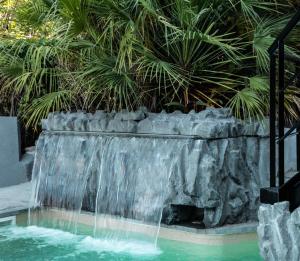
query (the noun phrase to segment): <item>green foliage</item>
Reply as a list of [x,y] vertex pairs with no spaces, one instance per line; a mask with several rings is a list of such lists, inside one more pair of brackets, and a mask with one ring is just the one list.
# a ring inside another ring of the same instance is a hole
[[[0,76],[1,82],[0,97],[11,97],[10,107],[19,102],[17,110],[20,116],[30,125],[36,126],[49,111],[60,110],[85,109],[91,111],[101,108],[109,110],[118,110],[123,108],[134,109],[140,105],[145,105],[154,112],[164,108],[171,109],[176,107],[186,111],[192,109],[201,110],[208,106],[218,107],[230,106],[239,118],[260,118],[268,113],[268,83],[267,78],[269,63],[267,50],[294,11],[286,1],[270,0],[139,0],[23,0],[14,15],[22,28],[26,28],[22,37],[16,37],[12,40],[2,40],[0,44]],[[295,118],[300,102],[297,94],[291,86],[286,103],[287,111]],[[296,36],[288,44],[288,52],[296,53],[297,40]]]

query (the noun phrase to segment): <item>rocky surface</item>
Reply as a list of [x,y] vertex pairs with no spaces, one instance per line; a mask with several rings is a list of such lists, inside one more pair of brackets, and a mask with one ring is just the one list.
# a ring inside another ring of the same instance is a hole
[[32,180],[31,179],[33,166],[34,163],[35,147],[28,147],[30,148],[26,148],[26,150],[24,154],[22,156],[20,161],[24,169],[24,171],[28,181]]
[[290,213],[289,208],[289,202],[283,202],[272,205],[262,205],[259,209],[258,215],[259,221],[258,232],[260,251],[261,255],[265,260],[270,261],[282,261],[280,260],[299,261],[300,259],[300,208],[297,209]]
[[[37,147],[38,153],[36,169],[46,173],[36,173],[36,175],[44,175],[46,189],[53,192],[55,186],[64,186],[59,178],[54,183],[53,169],[58,169],[68,182],[70,188],[70,175],[59,168],[62,162],[67,162],[75,172],[81,173],[72,167],[83,168],[81,172],[85,173],[92,155],[98,158],[93,161],[106,163],[100,168],[99,166],[87,176],[86,191],[83,203],[84,209],[95,210],[99,172],[106,173],[106,179],[101,178],[103,191],[110,191],[112,184],[131,184],[131,193],[128,199],[132,205],[126,207],[131,210],[131,217],[143,219],[143,215],[147,215],[148,219],[156,215],[158,207],[164,206],[163,221],[167,223],[179,223],[187,219],[184,213],[178,213],[176,206],[190,206],[196,208],[194,216],[188,218],[207,228],[256,220],[259,201],[259,188],[268,185],[269,154],[268,133],[262,124],[254,123],[244,123],[234,118],[228,109],[209,109],[199,113],[192,112],[188,114],[183,114],[179,112],[154,114],[142,108],[136,112],[106,113],[100,110],[94,114],[79,113],[52,113],[43,123],[43,129],[47,131],[41,136]],[[124,188],[114,192],[126,198],[128,191]],[[111,201],[105,203],[108,210],[112,212],[112,203],[115,196],[111,195]],[[119,133],[133,133],[134,135],[125,136],[111,135],[106,132]],[[95,147],[94,154],[86,151],[97,142],[101,145]],[[56,190],[51,197],[53,203],[60,193]],[[159,137],[144,137],[137,134],[155,134]],[[71,158],[76,145],[79,151]],[[177,137],[160,136],[162,135],[182,135]],[[74,184],[79,181],[75,176]],[[60,133],[54,131],[71,131]],[[56,163],[57,167],[49,166]]]
[[251,136],[268,137],[268,130],[267,121],[263,124],[256,122],[252,122],[246,123],[239,120],[232,116],[229,109],[207,109],[199,113],[192,111],[188,114],[184,114],[179,111],[171,113],[162,112],[160,113],[151,113],[141,107],[137,112],[129,112],[125,110],[118,113],[107,113],[103,111],[98,111],[94,114],[81,112],[71,113],[50,113],[48,119],[43,120],[42,125],[44,130],[53,131],[70,131],[105,132],[114,132],[148,134],[182,135],[193,135],[205,139],[211,139],[245,136]]

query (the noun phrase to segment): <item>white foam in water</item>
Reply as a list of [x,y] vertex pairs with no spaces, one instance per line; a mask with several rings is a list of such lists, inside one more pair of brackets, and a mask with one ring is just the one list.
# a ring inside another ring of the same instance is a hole
[[88,236],[82,240],[78,246],[78,250],[82,252],[89,251],[104,252],[127,253],[133,255],[158,255],[162,252],[154,245],[146,242],[129,240],[127,241],[122,241],[102,239],[93,238]]
[[161,254],[161,251],[153,244],[141,241],[135,241],[131,240],[125,241],[111,240],[98,238],[94,238],[89,236],[77,235],[57,229],[53,229],[34,226],[23,227],[13,226],[8,227],[0,229],[0,235],[5,236],[8,240],[21,239],[19,238],[28,239],[36,239],[41,240],[50,245],[72,245],[77,251],[77,253],[86,252],[91,252],[91,251],[99,253],[105,252],[120,253],[127,253],[131,255],[135,255],[152,256]]
[[32,226],[24,227],[12,226],[6,228],[0,229],[0,233],[5,236],[9,239],[14,239],[23,238],[25,239],[30,238],[39,239],[45,241],[50,244],[56,245],[65,244],[71,244],[76,242],[80,236],[78,236],[69,232],[61,231],[62,230],[44,228],[42,227]]

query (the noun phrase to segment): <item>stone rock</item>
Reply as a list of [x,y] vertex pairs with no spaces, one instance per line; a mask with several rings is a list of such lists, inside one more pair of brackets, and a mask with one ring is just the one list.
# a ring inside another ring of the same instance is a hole
[[78,118],[74,120],[74,131],[79,131],[80,133],[80,131],[84,132],[88,130],[87,123],[88,123],[88,119],[80,118]]
[[126,110],[125,110],[118,113],[116,114],[114,119],[120,121],[140,121],[144,119],[145,119],[145,115],[143,111],[129,112]]
[[26,152],[23,156],[22,154],[21,163],[23,166],[24,167],[27,178],[28,181],[32,180],[31,179],[33,167],[34,162],[35,148],[36,147],[29,147],[31,148],[26,148]]
[[205,119],[206,118],[211,118],[220,119],[231,118],[232,116],[232,114],[231,109],[227,108],[223,108],[219,109],[215,108],[208,108],[205,110],[200,112],[199,115],[200,117]]
[[[149,113],[145,107],[140,107],[137,111],[131,112],[123,110],[119,112],[113,112],[97,111],[93,114],[82,111],[78,111],[74,113],[61,113],[55,112],[49,114],[48,119],[42,120],[42,126],[43,130],[60,131],[64,130],[69,131],[79,131],[90,130],[104,132],[110,131],[115,132],[146,133],[162,135],[190,135],[205,139],[230,138],[242,136],[251,136],[268,137],[268,126],[263,123],[253,122],[249,123],[238,120],[232,116],[230,109],[225,108],[221,109],[209,108],[198,113],[192,111],[187,114],[177,111],[168,114],[164,110],[160,113]],[[137,123],[138,127],[133,127],[133,121]],[[126,125],[127,120],[130,123]],[[96,121],[102,121],[99,123]]]
[[108,120],[107,118],[103,118],[101,119],[93,119],[89,120],[88,124],[87,125],[87,130],[93,132],[103,132],[107,131]]
[[92,119],[94,115],[95,120],[96,119],[101,119],[99,120],[103,119],[106,119],[107,117],[107,113],[103,110],[97,110],[93,116],[92,114],[91,119]]
[[155,134],[174,135],[179,134],[179,132],[176,128],[176,126],[175,122],[170,121],[166,120],[154,119],[155,120],[146,119],[138,123],[138,125],[137,132],[140,133]]
[[41,120],[42,130],[48,130],[49,129],[48,125],[49,119],[43,119]]
[[66,120],[64,124],[64,130],[68,131],[72,131],[75,130],[75,123],[76,117],[68,116],[67,115]]
[[147,107],[144,106],[140,106],[138,109],[138,111],[141,111],[145,113],[146,115],[148,112],[148,111]]
[[130,133],[135,133],[137,128],[137,124],[135,121],[131,120],[124,121],[120,120],[112,119],[114,120],[110,120],[107,127],[107,131],[110,132]]
[[296,209],[292,214],[289,211],[289,202],[282,202],[272,205],[261,205],[258,212],[259,224],[257,231],[258,233],[260,252],[261,256],[266,260],[270,261],[287,260],[296,261],[300,260],[300,246],[299,242],[300,238],[300,228],[299,226],[300,208]]

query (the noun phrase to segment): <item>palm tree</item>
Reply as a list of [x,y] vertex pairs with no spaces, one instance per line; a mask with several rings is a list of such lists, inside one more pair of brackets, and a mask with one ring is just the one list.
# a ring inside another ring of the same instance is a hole
[[[19,22],[25,28],[30,28],[30,38],[25,36],[21,39],[2,41],[0,48],[0,76],[2,84],[0,97],[12,97],[14,104],[18,103],[17,110],[29,126],[35,126],[51,111],[81,109],[93,111],[99,108],[110,110],[134,109],[140,105],[145,105],[153,111],[179,109],[186,111],[193,109],[200,110],[208,106],[219,107],[230,106],[239,118],[259,118],[268,114],[268,58],[267,49],[289,17],[286,10],[293,11],[292,7],[283,1],[269,0],[204,0],[198,1],[188,0],[27,0],[15,11]],[[298,95],[293,86],[289,86],[286,107],[291,116],[295,116],[300,104]],[[288,51],[296,55],[297,37],[290,41]]]

